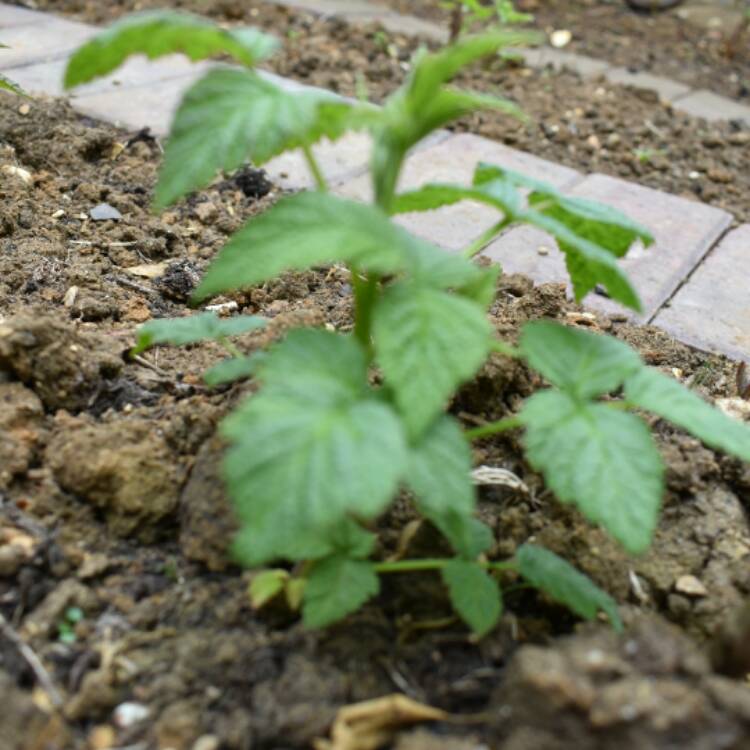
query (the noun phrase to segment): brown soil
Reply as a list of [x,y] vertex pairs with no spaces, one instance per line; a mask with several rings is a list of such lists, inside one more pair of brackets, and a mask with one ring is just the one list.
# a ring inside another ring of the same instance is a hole
[[[739,26],[738,1],[733,12],[727,3],[714,2],[714,9],[707,1],[699,11],[689,5],[651,14],[632,11],[623,0],[608,2],[600,0],[517,0],[516,7],[531,11],[535,17],[532,26],[548,33],[561,29],[571,30],[573,38],[565,50],[591,56],[636,72],[648,72],[682,82],[696,89],[702,88],[750,104],[750,29],[731,41]],[[437,0],[375,0],[399,11],[433,20],[448,28],[449,14]],[[698,23],[685,19],[686,11],[693,14]]]
[[[16,98],[0,98],[1,163],[28,170],[28,183],[17,173],[3,176],[0,259],[0,613],[42,659],[63,698],[62,712],[55,712],[7,632],[0,633],[0,694],[5,698],[1,750],[101,750],[122,747],[192,750],[309,747],[314,738],[327,735],[336,710],[347,704],[399,691],[459,717],[396,733],[391,746],[400,750],[477,748],[583,750],[622,747],[750,748],[750,689],[741,680],[750,669],[747,648],[750,470],[671,429],[654,424],[669,473],[664,514],[652,552],[631,560],[601,533],[555,502],[524,462],[516,435],[479,444],[475,462],[512,469],[524,480],[529,492],[483,489],[479,511],[496,533],[495,555],[502,558],[531,537],[577,564],[619,600],[629,631],[619,638],[603,624],[579,628],[567,611],[524,589],[509,588],[502,624],[478,645],[454,619],[436,579],[426,574],[389,579],[381,596],[348,621],[323,632],[304,632],[295,615],[281,608],[253,613],[246,594],[248,575],[233,567],[224,551],[234,524],[217,474],[221,445],[215,435],[216,424],[248,386],[212,390],[203,387],[200,374],[223,355],[214,344],[156,349],[135,361],[127,356],[137,324],[153,317],[185,314],[188,292],[228,233],[275,201],[277,190],[260,197],[239,188],[258,185],[250,173],[220,181],[158,218],[147,210],[160,154],[158,144],[76,116],[65,103],[39,100],[21,108]],[[634,344],[649,363],[672,371],[708,397],[733,396],[734,365],[693,351],[658,332],[582,315],[557,284],[536,287],[522,277],[504,277],[490,317],[501,335],[512,341],[523,321],[544,316],[610,331]],[[346,273],[335,269],[290,275],[231,298],[241,310],[272,317],[270,329],[237,339],[247,352],[296,325],[350,326],[351,303]],[[469,424],[504,416],[541,383],[522,366],[496,356],[459,395],[452,408]],[[414,514],[402,500],[381,522],[383,549],[393,549]],[[408,541],[412,553],[435,551],[435,536],[423,526]],[[94,222],[87,213],[102,201],[120,210],[122,219]],[[71,606],[83,612],[70,637],[60,637]],[[134,723],[122,705],[136,703],[146,712]],[[685,575],[699,579],[705,591],[676,584]]]
[[[503,94],[517,102],[530,118],[525,124],[495,113],[481,113],[458,124],[455,128],[469,130],[585,172],[601,172],[637,182],[658,189],[709,203],[733,213],[739,221],[750,221],[750,206],[746,198],[750,188],[750,127],[735,123],[709,124],[673,110],[648,91],[613,85],[601,80],[583,81],[576,74],[518,67],[498,61],[494,66],[473,69],[463,74],[458,83],[468,88]],[[320,18],[254,2],[240,4],[235,0],[173,0],[172,5],[209,14],[225,22],[255,24],[284,38],[284,51],[270,62],[273,70],[283,75],[353,96],[358,95],[358,86],[364,82],[373,101],[380,101],[398,86],[405,76],[404,67],[420,40],[386,32],[373,25],[355,28],[337,20]],[[80,0],[36,0],[40,8],[68,13],[92,23],[105,23],[135,7],[164,6],[164,0],[123,0],[117,4]]]

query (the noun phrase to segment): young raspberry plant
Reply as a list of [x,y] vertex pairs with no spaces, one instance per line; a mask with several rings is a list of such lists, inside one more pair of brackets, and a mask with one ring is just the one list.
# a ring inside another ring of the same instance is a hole
[[[318,189],[286,197],[238,230],[211,264],[193,298],[197,304],[215,295],[267,282],[283,272],[334,263],[349,267],[355,304],[353,334],[298,328],[266,350],[247,357],[229,339],[264,322],[250,315],[225,320],[206,314],[145,324],[138,333],[137,351],[158,343],[185,343],[210,337],[223,343],[232,356],[208,372],[211,384],[252,376],[260,388],[224,420],[221,431],[230,443],[223,474],[241,527],[233,547],[237,560],[254,569],[274,562],[301,563],[293,576],[284,568],[261,572],[253,581],[251,596],[258,606],[281,593],[300,607],[307,626],[325,626],[356,610],[379,591],[380,575],[429,570],[440,573],[456,611],[479,636],[494,627],[503,609],[498,572],[512,571],[586,619],[605,612],[615,627],[621,626],[615,601],[565,561],[543,548],[525,543],[512,559],[494,560],[487,556],[495,541],[491,529],[476,518],[470,442],[512,429],[524,429],[527,457],[562,503],[571,503],[634,554],[647,549],[656,524],[663,488],[663,464],[646,423],[635,411],[647,410],[688,430],[708,444],[750,461],[750,431],[645,364],[623,342],[542,320],[524,326],[518,349],[496,339],[485,314],[494,297],[499,269],[478,267],[471,258],[508,226],[527,223],[552,234],[564,254],[577,300],[599,286],[623,305],[639,311],[639,297],[617,262],[636,241],[651,244],[649,232],[610,208],[561,194],[551,187],[493,165],[478,164],[472,186],[434,184],[401,194],[396,187],[405,158],[421,140],[451,121],[480,108],[521,114],[508,100],[452,89],[448,82],[466,65],[528,40],[528,35],[497,30],[464,39],[432,55],[423,50],[413,58],[406,82],[380,108],[313,90],[288,92],[254,67],[277,47],[273,39],[256,30],[225,30],[197,17],[161,11],[129,17],[87,43],[71,58],[65,81],[71,87],[112,71],[131,54],[164,55],[180,51],[195,61],[219,53],[240,64],[213,68],[187,91],[174,119],[153,201],[160,210],[249,161],[259,166],[288,149],[299,149],[308,163]],[[472,378],[493,350],[523,359],[551,384],[532,396],[515,416],[467,431],[445,410],[457,388]],[[445,536],[455,553],[450,559],[372,560],[376,539],[372,525],[402,490],[410,491],[418,511]],[[395,214],[433,209],[463,200],[478,201],[498,210],[498,221],[462,254],[451,254],[409,233],[391,219]],[[365,130],[372,136],[372,204],[359,203],[332,195],[311,147],[323,138],[334,140],[349,130]]]

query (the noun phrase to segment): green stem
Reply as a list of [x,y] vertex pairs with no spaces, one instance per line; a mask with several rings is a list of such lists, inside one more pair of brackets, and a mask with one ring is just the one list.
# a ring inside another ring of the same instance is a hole
[[509,417],[482,426],[465,431],[464,436],[468,441],[472,441],[503,432],[522,427],[523,423],[519,417]]
[[239,358],[243,358],[245,355],[230,341],[226,337],[222,337],[216,340],[226,351],[234,357]]
[[[440,570],[445,567],[452,559],[434,559],[426,558],[424,559],[410,559],[391,562],[385,562],[377,563],[373,566],[376,573],[381,574],[385,574]],[[514,559],[502,562],[477,561],[478,565],[488,570],[502,571],[505,570],[517,570],[517,562]]]
[[491,344],[491,350],[499,353],[511,358],[521,358],[521,353],[518,348],[499,340],[494,340]]
[[492,226],[469,245],[462,251],[462,255],[467,258],[472,258],[481,251],[500,233],[512,223],[512,218],[506,217],[499,222]]
[[368,276],[360,275],[355,268],[350,268],[355,304],[355,322],[354,335],[372,359],[372,342],[371,338],[372,318],[375,302],[377,298],[379,279],[376,275],[372,274]]
[[601,402],[607,407],[615,410],[624,411],[628,411],[637,408],[634,404],[631,403],[626,400],[620,400],[618,401],[609,401]]
[[321,192],[328,192],[328,187],[327,182],[314,155],[310,146],[305,144],[302,148],[304,155],[315,182],[317,189]]

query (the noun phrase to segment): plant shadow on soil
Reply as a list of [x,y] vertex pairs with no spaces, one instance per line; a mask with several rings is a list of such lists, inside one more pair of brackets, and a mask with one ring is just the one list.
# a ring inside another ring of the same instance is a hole
[[[157,349],[135,362],[126,357],[137,324],[152,317],[184,314],[190,286],[231,231],[276,200],[277,190],[258,198],[249,173],[219,182],[157,218],[147,208],[160,156],[158,144],[76,116],[64,102],[36,100],[23,115],[15,98],[0,99],[1,162],[28,170],[29,182],[15,174],[3,177],[0,231],[0,612],[43,659],[66,700],[62,714],[47,713],[29,668],[9,641],[0,637],[0,686],[10,710],[3,717],[3,748],[89,748],[105,726],[112,744],[191,750],[200,736],[212,735],[220,748],[303,748],[326,733],[338,707],[395,691],[474,719],[403,732],[392,741],[401,750],[490,746],[508,750],[628,747],[743,748],[750,733],[750,687],[714,668],[740,665],[748,633],[726,627],[750,592],[750,470],[680,434],[654,424],[669,473],[665,509],[652,552],[631,560],[600,532],[552,499],[524,462],[516,435],[500,437],[476,447],[476,462],[513,470],[529,491],[483,488],[479,511],[496,533],[495,556],[509,555],[530,536],[580,567],[620,601],[629,631],[619,638],[603,623],[578,628],[567,611],[525,590],[509,591],[502,625],[477,645],[458,621],[428,628],[451,614],[437,580],[425,574],[388,579],[381,595],[360,613],[324,632],[308,632],[281,606],[255,614],[247,598],[248,577],[230,564],[224,550],[234,524],[218,477],[221,445],[214,432],[217,422],[253,385],[207,390],[199,375],[223,356],[214,344]],[[520,276],[502,277],[491,318],[502,338],[513,342],[523,321],[543,317],[608,331],[634,344],[649,364],[673,370],[709,397],[732,395],[733,364],[684,348],[658,331],[590,316],[566,300],[563,285],[536,286]],[[345,270],[335,267],[294,274],[218,301],[273,319],[268,328],[237,339],[247,351],[262,346],[294,326],[328,324],[345,331],[351,324],[351,291]],[[521,365],[496,355],[458,396],[451,409],[469,424],[504,416],[542,383]],[[401,498],[380,522],[381,556],[406,545],[410,554],[437,554],[441,544],[429,527],[414,528],[409,498]],[[111,711],[125,700],[144,704],[149,715],[136,725],[114,727]],[[84,611],[72,643],[59,640],[59,626],[71,606]],[[97,222],[85,217],[101,201],[119,209],[122,220]]]

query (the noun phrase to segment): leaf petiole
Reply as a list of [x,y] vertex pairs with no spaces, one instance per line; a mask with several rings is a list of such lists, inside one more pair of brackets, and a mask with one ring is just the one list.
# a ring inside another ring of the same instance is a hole
[[[438,571],[443,569],[450,563],[453,558],[426,558],[424,559],[411,559],[389,562],[376,563],[373,567],[376,573],[381,574],[388,574],[427,571]],[[517,564],[515,559],[499,562],[478,561],[477,564],[487,570],[497,571],[510,570],[517,570]]]
[[235,344],[225,337],[221,337],[216,340],[230,355],[236,358],[242,358],[245,356],[238,348]]
[[302,150],[307,163],[316,185],[318,191],[323,192],[328,192],[328,184],[309,143],[302,146]]
[[493,340],[490,346],[491,350],[511,358],[517,359],[522,356],[519,349],[501,340]]
[[509,417],[499,420],[465,431],[464,436],[468,441],[472,441],[514,429],[524,426],[522,420],[518,417]]
[[513,217],[505,217],[500,221],[493,225],[482,234],[462,251],[462,255],[467,258],[472,258],[480,252],[499,234],[513,222]]

